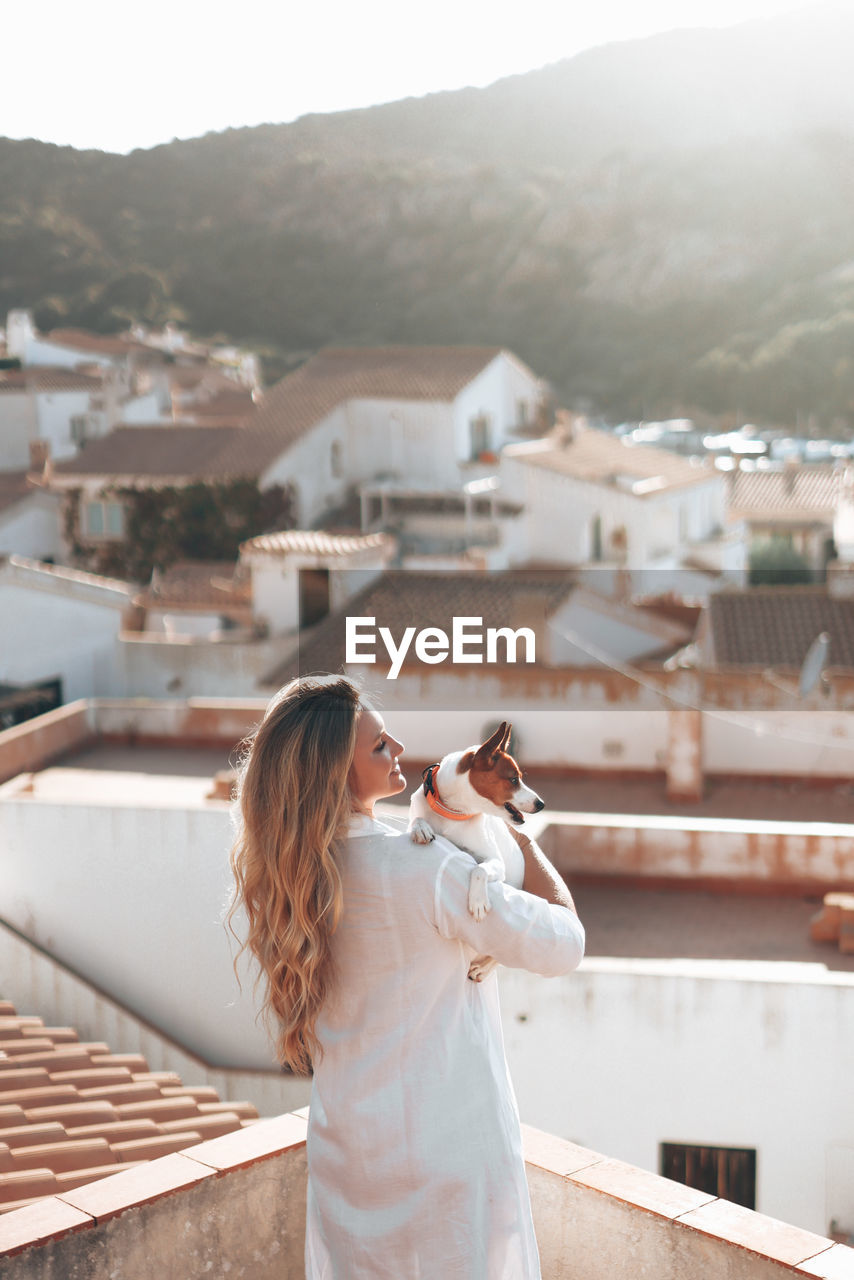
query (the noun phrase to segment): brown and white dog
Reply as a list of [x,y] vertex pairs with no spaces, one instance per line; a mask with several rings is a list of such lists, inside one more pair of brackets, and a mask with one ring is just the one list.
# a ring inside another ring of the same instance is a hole
[[[542,799],[522,782],[521,769],[507,750],[512,726],[504,721],[485,743],[449,754],[423,772],[424,783],[411,797],[409,831],[414,842],[428,844],[438,832],[471,855],[478,865],[473,869],[469,883],[468,908],[476,920],[481,921],[490,908],[487,885],[490,880],[502,880],[521,889],[524,875],[524,859],[519,845],[509,830],[510,824],[521,828],[525,814],[537,813],[545,807]],[[478,982],[490,972],[497,962],[482,955],[473,961],[468,975]]]

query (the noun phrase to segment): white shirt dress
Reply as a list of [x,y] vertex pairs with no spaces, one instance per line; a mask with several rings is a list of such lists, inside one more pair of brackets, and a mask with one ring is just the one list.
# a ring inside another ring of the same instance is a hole
[[477,924],[467,910],[467,889],[474,860],[441,837],[426,847],[413,844],[407,832],[366,817],[356,820],[341,848],[344,912],[332,942],[337,975],[316,1029],[324,1054],[314,1065],[308,1135],[309,1171],[305,1255],[307,1280],[538,1280],[540,1270],[522,1151],[518,1111],[505,1060],[495,974],[478,984],[466,977],[472,956],[489,953],[505,965],[552,977],[574,970],[583,956],[584,930],[574,913],[502,884],[489,884],[491,911]]

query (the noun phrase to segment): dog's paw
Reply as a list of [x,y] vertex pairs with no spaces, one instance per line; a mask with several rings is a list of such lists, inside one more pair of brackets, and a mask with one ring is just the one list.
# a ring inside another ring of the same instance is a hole
[[487,956],[478,956],[471,962],[468,972],[468,978],[475,982],[481,982],[491,974],[497,967],[498,963],[494,958]]
[[425,820],[421,818],[415,818],[410,827],[410,836],[413,842],[423,845],[430,843],[435,837],[435,833],[429,823]]
[[478,923],[483,919],[491,907],[487,889],[488,880],[487,871],[479,865],[472,871],[469,882],[468,895],[468,908],[470,913]]

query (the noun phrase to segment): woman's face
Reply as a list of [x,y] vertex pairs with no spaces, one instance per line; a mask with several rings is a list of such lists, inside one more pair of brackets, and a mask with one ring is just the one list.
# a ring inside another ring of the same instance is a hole
[[349,774],[350,789],[360,809],[372,814],[374,801],[396,794],[405,789],[406,783],[399,769],[398,758],[403,752],[403,744],[386,732],[382,718],[370,707],[363,705],[358,720],[354,755]]

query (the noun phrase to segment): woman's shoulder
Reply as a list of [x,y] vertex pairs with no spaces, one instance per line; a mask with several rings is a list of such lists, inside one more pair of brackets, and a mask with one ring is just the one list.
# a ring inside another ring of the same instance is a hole
[[413,841],[407,816],[383,813],[379,816],[351,828],[350,837],[359,841],[364,840],[371,850],[372,856],[379,856],[388,866],[390,873],[402,878],[413,876],[426,879],[432,883],[448,862],[456,862],[469,873],[472,866],[471,856],[438,833],[427,845]]

